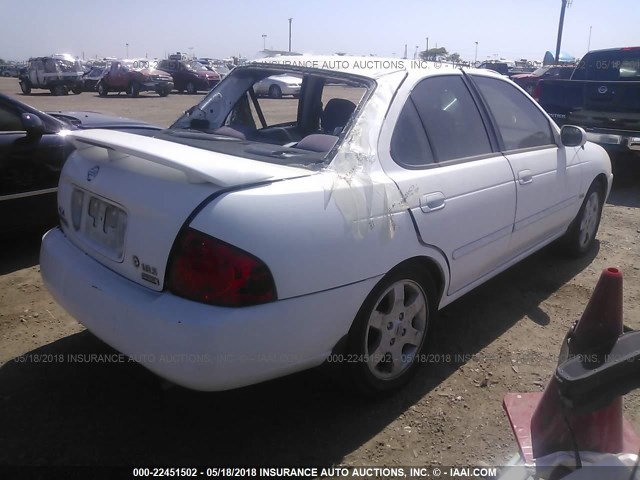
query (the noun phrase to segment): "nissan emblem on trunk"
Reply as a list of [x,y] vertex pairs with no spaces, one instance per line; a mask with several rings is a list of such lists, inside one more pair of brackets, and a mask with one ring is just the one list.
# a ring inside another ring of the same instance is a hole
[[598,88],[598,92],[601,94],[603,94],[607,93],[608,89],[607,86],[601,86]]
[[99,172],[100,167],[98,166],[94,166],[88,171],[87,176],[87,181],[91,181],[96,177]]

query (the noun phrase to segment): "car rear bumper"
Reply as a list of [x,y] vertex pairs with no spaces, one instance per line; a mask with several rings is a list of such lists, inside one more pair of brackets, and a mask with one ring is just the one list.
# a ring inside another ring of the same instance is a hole
[[589,130],[587,133],[587,139],[590,141],[606,147],[610,147],[620,151],[628,151],[640,153],[640,134],[630,133],[609,132],[600,130]]
[[45,234],[42,242],[40,263],[44,283],[58,303],[94,334],[116,349],[128,355],[158,375],[185,387],[210,391],[230,389],[256,383],[319,365],[329,356],[334,346],[348,331],[363,301],[379,279],[374,278],[332,290],[257,306],[238,308],[215,307],[184,299],[167,292],[152,291],[120,276],[89,257],[71,243],[57,227]]
[[173,82],[146,82],[142,84],[143,88],[147,91],[154,91],[158,93],[165,91],[169,91],[173,90],[174,86]]

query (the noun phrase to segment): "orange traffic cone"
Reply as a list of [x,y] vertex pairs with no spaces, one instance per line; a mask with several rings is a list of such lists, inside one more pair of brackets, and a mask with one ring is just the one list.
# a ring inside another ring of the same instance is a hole
[[[538,458],[554,452],[578,450],[611,453],[624,452],[623,431],[622,397],[618,397],[607,406],[590,414],[578,415],[563,410],[555,377],[552,377],[531,417],[531,437],[533,458]],[[602,273],[583,315],[574,327],[568,342],[569,356],[586,355],[597,353],[605,354],[609,352],[623,331],[622,308],[622,274],[617,268],[607,268]],[[568,425],[574,433],[576,446],[574,445]]]

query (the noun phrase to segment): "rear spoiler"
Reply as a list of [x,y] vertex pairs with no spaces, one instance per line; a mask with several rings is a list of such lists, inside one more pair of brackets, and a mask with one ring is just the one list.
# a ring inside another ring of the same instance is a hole
[[109,161],[116,161],[124,156],[133,156],[183,172],[190,183],[210,183],[223,187],[229,187],[264,181],[303,176],[310,174],[308,170],[249,159],[205,150],[164,140],[111,130],[92,129],[92,130],[69,132],[68,137],[79,150],[94,147],[107,149]]

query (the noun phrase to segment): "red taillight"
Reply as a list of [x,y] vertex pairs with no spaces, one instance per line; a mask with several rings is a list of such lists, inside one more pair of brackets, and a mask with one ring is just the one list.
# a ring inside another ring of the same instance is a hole
[[242,250],[191,228],[187,228],[179,235],[173,248],[167,275],[167,286],[172,293],[193,300],[214,305],[238,307],[265,303],[276,299],[276,289],[270,270],[261,260]]

